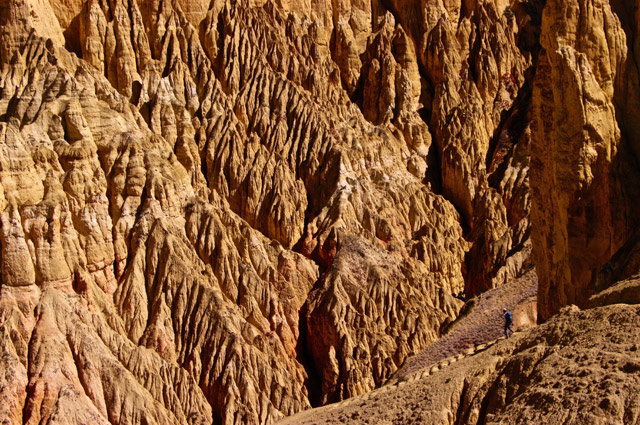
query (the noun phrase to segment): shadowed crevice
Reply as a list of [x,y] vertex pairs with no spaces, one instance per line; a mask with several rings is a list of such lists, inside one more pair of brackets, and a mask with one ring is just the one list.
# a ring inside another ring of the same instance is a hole
[[308,331],[307,322],[308,306],[306,302],[299,312],[299,336],[296,349],[298,362],[303,366],[307,374],[307,378],[304,384],[308,391],[309,397],[309,401],[312,407],[316,407],[320,406],[320,402],[322,395],[322,381],[320,373],[316,368],[313,359],[313,355],[310,350],[308,342]]

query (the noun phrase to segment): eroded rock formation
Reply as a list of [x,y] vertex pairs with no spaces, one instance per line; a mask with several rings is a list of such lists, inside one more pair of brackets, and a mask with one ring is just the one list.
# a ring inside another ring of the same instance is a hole
[[587,305],[588,298],[599,290],[597,276],[600,270],[627,241],[640,223],[637,201],[639,193],[638,138],[636,119],[638,108],[638,70],[636,65],[637,21],[631,12],[638,9],[638,2],[577,1],[547,1],[544,11],[541,43],[544,50],[540,57],[534,92],[533,112],[534,132],[532,148],[533,232],[533,252],[540,279],[539,313],[545,320],[566,304]]
[[[531,204],[538,227],[533,247],[543,285],[540,313],[545,319],[565,303],[586,303],[595,274],[626,241],[625,235],[637,222],[632,200],[636,194],[637,72],[634,64],[637,23],[628,2],[544,1],[273,1],[0,0],[0,221],[2,373],[0,415],[11,423],[267,423],[311,406],[359,395],[381,385],[408,357],[439,337],[467,298],[515,277],[529,264]],[[529,158],[537,184],[529,191]]]
[[637,344],[640,291],[640,238],[637,205],[639,185],[637,114],[638,110],[638,22],[640,3],[633,1],[548,0],[544,6],[540,36],[541,47],[531,99],[532,241],[534,258],[539,276],[538,312],[544,323],[505,340],[477,346],[407,376],[401,376],[376,391],[313,412],[299,414],[282,422],[307,424],[332,422],[375,423],[565,423],[635,423],[640,416]]
[[517,333],[509,339],[476,346],[458,356],[445,359],[418,373],[359,397],[287,418],[279,423],[305,425],[331,423],[352,423],[357,425],[377,423],[435,424],[482,423],[491,424],[540,422],[554,424],[609,423],[624,424],[637,422],[640,415],[639,391],[640,387],[640,363],[637,357],[640,309],[636,304],[599,307],[582,311],[575,306],[567,307],[547,322],[524,333]]

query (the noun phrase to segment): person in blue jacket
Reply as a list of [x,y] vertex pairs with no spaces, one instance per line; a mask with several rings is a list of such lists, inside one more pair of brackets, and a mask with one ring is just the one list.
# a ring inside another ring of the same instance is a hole
[[512,323],[513,325],[513,314],[510,312],[505,308],[503,308],[504,326],[504,331],[506,338],[509,338],[512,333],[513,335]]

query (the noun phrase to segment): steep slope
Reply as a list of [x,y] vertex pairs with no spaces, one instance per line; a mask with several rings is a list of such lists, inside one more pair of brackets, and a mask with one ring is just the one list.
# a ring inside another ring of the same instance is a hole
[[338,403],[298,414],[278,423],[284,424],[456,424],[506,424],[525,423],[572,424],[599,423],[624,424],[637,423],[640,417],[640,364],[637,353],[638,349],[640,306],[614,305],[581,311],[575,306],[566,308],[544,324],[495,343],[477,347],[465,356],[449,358],[394,385],[385,386],[371,393]]
[[513,315],[514,321],[512,329],[519,333],[537,324],[536,296],[538,285],[537,277],[533,269],[520,278],[502,285],[473,298],[466,303],[457,319],[447,329],[442,337],[414,356],[409,357],[388,383],[402,381],[419,371],[428,370],[430,366],[448,358],[454,358],[462,354],[467,353],[470,348],[489,343],[504,336],[503,308],[507,308]]
[[[542,45],[532,95],[532,131],[531,168],[533,257],[539,274],[538,311],[544,323],[510,339],[479,346],[423,369],[416,359],[410,359],[407,370],[414,371],[371,393],[289,418],[281,423],[483,423],[541,423],[564,424],[600,423],[625,424],[639,422],[640,365],[638,361],[638,318],[640,314],[640,266],[637,201],[639,188],[637,134],[638,72],[636,60],[640,3],[616,1],[548,0],[543,10],[540,40]],[[430,348],[419,357],[429,358]],[[432,346],[442,346],[446,337]]]
[[12,423],[267,423],[319,403],[351,397],[381,385],[407,357],[434,341],[463,305],[461,298],[495,286],[518,274],[527,258],[529,231],[528,149],[530,136],[526,115],[537,54],[537,32],[541,7],[536,1],[463,3],[350,2],[174,1],[99,0],[84,1],[0,0],[0,211],[0,320],[2,342],[0,416]]
[[637,140],[638,69],[636,64],[637,22],[637,2],[597,1],[550,1],[545,5],[541,41],[544,50],[540,56],[533,99],[532,185],[533,254],[540,278],[539,312],[542,319],[547,319],[564,305],[574,303],[584,307],[591,296],[600,289],[597,279],[598,272],[627,241],[637,228],[640,220],[636,203],[640,193]]

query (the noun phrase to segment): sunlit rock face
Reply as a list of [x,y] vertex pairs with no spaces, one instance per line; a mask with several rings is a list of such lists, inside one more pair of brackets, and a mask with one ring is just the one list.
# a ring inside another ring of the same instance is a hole
[[[554,38],[543,38],[544,55],[539,55],[540,22],[550,22],[541,1],[273,1],[0,0],[0,347],[0,419],[12,423],[98,423],[145,424],[268,423],[312,406],[357,395],[381,385],[408,357],[436,339],[457,314],[465,299],[517,276],[529,263],[530,227],[529,154],[536,131],[551,143],[565,121],[542,122],[538,99],[554,86],[571,53],[550,53]],[[619,55],[629,50],[623,30],[606,39],[611,51],[592,78],[565,87],[568,97],[595,81],[603,89],[592,100],[602,121],[619,112],[633,121],[636,102],[621,95],[624,73],[635,75]],[[613,124],[594,144],[619,145],[625,134]],[[551,83],[533,85],[540,61]],[[593,189],[594,200],[609,189],[611,184]],[[549,161],[564,161],[549,148]],[[614,111],[614,99],[627,102]],[[537,165],[546,177],[546,162]]]
[[[625,279],[637,271],[626,261],[607,264],[614,254],[638,238],[634,234],[640,223],[640,212],[637,207],[640,191],[638,161],[640,157],[638,123],[640,100],[637,61],[638,53],[638,1],[547,1],[543,14],[541,42],[543,50],[540,56],[533,96],[532,190],[533,252],[540,279],[538,304],[540,317],[546,320],[566,304],[587,305],[589,297],[617,280]],[[622,250],[629,253],[630,245]]]

